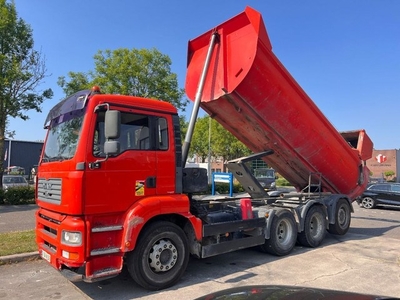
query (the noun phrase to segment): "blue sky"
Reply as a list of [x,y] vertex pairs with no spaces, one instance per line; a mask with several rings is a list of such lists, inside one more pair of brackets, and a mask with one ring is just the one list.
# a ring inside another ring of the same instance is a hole
[[[30,120],[26,121],[10,119],[10,129],[16,131],[15,139],[32,141],[43,140],[45,135],[42,125],[50,108],[65,96],[56,83],[59,76],[66,76],[69,71],[84,72],[94,69],[93,55],[99,50],[123,48],[155,48],[172,58],[172,71],[178,74],[179,85],[183,89],[186,72],[186,53],[188,41],[239,13],[248,5],[259,11],[263,17],[275,54],[335,127],[340,131],[365,129],[373,141],[376,149],[400,149],[400,0],[327,0],[323,1],[297,0],[220,0],[184,1],[172,0],[166,1],[120,0],[108,1],[100,0],[70,1],[54,0],[15,0],[18,15],[32,26],[36,50],[41,50],[46,58],[46,66],[50,75],[41,88],[53,88],[54,97],[42,104],[42,113],[29,112]],[[186,112],[188,120],[190,114],[190,107]]]

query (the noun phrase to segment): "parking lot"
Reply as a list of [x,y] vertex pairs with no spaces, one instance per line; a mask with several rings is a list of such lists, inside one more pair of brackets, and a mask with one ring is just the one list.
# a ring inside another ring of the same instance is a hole
[[400,297],[400,208],[365,210],[354,204],[355,211],[349,233],[344,236],[334,236],[328,234],[322,245],[316,249],[296,247],[290,255],[285,257],[275,257],[261,253],[254,249],[245,250],[201,260],[192,259],[181,281],[173,287],[163,291],[151,292],[144,290],[136,285],[125,271],[116,278],[91,284],[85,283],[72,284],[41,260],[24,262],[0,267],[0,298],[17,299],[161,299],[169,298],[178,299],[192,299],[218,290],[246,285],[290,285],[330,289],[396,297]]

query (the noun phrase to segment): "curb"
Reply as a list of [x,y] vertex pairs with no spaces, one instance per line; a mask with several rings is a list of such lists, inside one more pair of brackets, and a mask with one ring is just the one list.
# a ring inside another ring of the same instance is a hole
[[16,263],[23,261],[29,261],[36,260],[40,258],[38,251],[33,252],[25,253],[11,255],[5,256],[0,256],[0,265]]

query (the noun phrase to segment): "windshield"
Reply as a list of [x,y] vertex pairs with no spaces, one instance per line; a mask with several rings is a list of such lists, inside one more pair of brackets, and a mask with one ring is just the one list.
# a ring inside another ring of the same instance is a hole
[[46,142],[44,154],[43,158],[43,162],[52,161],[58,161],[70,159],[75,155],[76,149],[77,147],[83,120],[84,113],[82,109],[78,111],[72,112],[58,117],[52,121],[49,129],[49,133]]
[[275,178],[274,170],[272,169],[255,169],[254,173],[256,178]]
[[12,183],[27,183],[26,179],[24,177],[20,176],[3,176],[3,183],[9,184]]

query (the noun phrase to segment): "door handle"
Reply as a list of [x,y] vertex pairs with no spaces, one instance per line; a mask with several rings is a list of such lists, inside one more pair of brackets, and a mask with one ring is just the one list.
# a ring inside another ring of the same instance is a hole
[[156,186],[156,177],[154,176],[150,176],[152,177],[147,177],[145,181],[145,186],[148,188],[155,188]]

